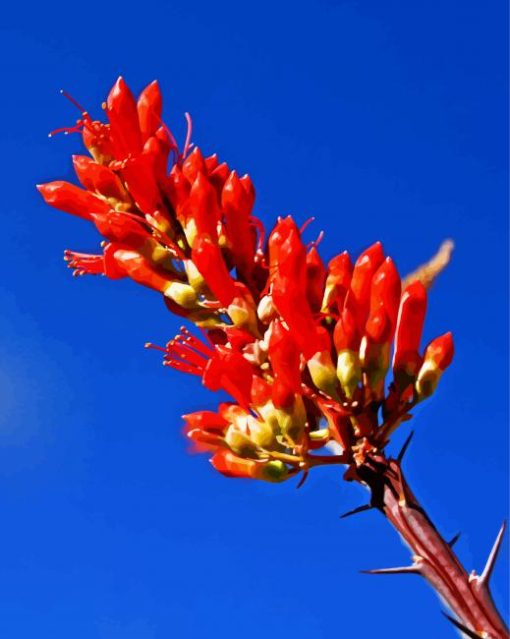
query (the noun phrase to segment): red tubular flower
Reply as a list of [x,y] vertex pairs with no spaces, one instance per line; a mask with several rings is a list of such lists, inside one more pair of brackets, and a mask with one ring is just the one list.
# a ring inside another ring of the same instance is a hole
[[352,275],[353,267],[349,254],[346,251],[331,259],[328,265],[324,296],[322,304],[322,311],[325,313],[331,310],[335,310],[339,313],[343,307],[346,295],[350,287]]
[[216,391],[223,389],[227,392],[243,407],[249,407],[251,399],[251,391],[255,370],[253,366],[245,359],[241,353],[234,351],[222,346],[217,346],[214,354],[209,360],[205,367],[202,380],[204,385],[211,390]]
[[309,305],[313,313],[318,313],[321,309],[324,293],[324,289],[326,278],[326,269],[316,247],[313,245],[306,255],[306,294]]
[[158,82],[155,80],[146,87],[141,93],[137,102],[137,109],[139,125],[142,141],[145,143],[149,137],[153,136],[161,124],[162,104],[162,98]]
[[78,276],[87,274],[94,275],[105,275],[104,260],[103,255],[96,255],[83,253],[72,251],[67,249],[64,253],[64,259],[67,263],[69,268],[73,269],[73,275]]
[[56,181],[36,186],[46,202],[46,203],[56,208],[85,219],[90,220],[92,213],[107,213],[111,208],[109,204],[92,194],[72,184],[65,181]]
[[426,289],[420,281],[415,281],[406,288],[402,296],[396,325],[393,365],[395,380],[399,386],[408,383],[410,378],[415,376],[421,363],[419,352],[420,344],[427,304],[427,296]]
[[93,213],[90,217],[95,224],[100,234],[111,241],[126,244],[131,248],[138,249],[149,239],[153,239],[142,223],[144,218],[140,218],[140,222],[120,212],[110,211],[107,213]]
[[106,103],[106,112],[111,128],[111,137],[113,145],[113,151],[117,160],[122,160],[131,155],[136,155],[141,151],[142,145],[137,106],[135,99],[122,77],[119,77],[109,94]]
[[247,181],[239,178],[236,172],[232,171],[224,185],[221,196],[222,209],[225,216],[227,236],[230,242],[230,248],[236,268],[240,277],[247,280],[254,266],[255,243],[249,220],[254,203],[255,194]]
[[129,202],[130,198],[119,177],[109,168],[96,162],[87,156],[79,155],[73,155],[73,165],[77,176],[82,185],[89,191],[98,193],[107,198],[111,198],[120,202]]
[[83,275],[87,274],[94,275],[104,275],[111,279],[119,279],[127,277],[127,272],[117,261],[114,256],[116,251],[120,249],[125,249],[126,247],[120,244],[116,244],[108,243],[104,248],[102,255],[93,255],[66,250],[64,253],[64,259],[67,263],[69,268],[73,269],[73,275]]
[[151,262],[135,251],[122,249],[116,249],[113,256],[120,269],[124,269],[128,276],[135,281],[164,294],[172,282],[168,273],[157,267]]
[[384,260],[384,255],[381,243],[377,242],[362,253],[356,261],[353,271],[347,303],[351,304],[351,306],[356,316],[357,325],[360,333],[364,332],[366,320],[368,316],[370,305],[370,295],[372,280],[377,270]]
[[196,238],[192,251],[192,258],[193,262],[204,278],[208,286],[217,299],[221,302],[224,307],[228,307],[236,296],[237,291],[234,280],[230,275],[223,258],[221,250],[218,245],[214,243],[208,235],[201,235]]
[[275,377],[272,389],[272,397],[273,403],[277,408],[290,409],[294,403],[295,395],[300,393],[301,385],[300,354],[299,349],[292,336],[279,320],[275,320],[271,326],[271,333],[269,343],[269,356]]
[[400,303],[401,293],[401,281],[397,270],[391,258],[387,258],[379,268],[373,278],[371,286],[370,301],[370,313],[366,325],[366,332],[369,338],[374,342],[380,344],[390,341],[394,332]]
[[111,130],[110,125],[97,121],[92,121],[88,115],[84,113],[83,118],[82,140],[84,145],[91,154],[94,159],[99,163],[106,165],[114,159],[114,146],[111,137]]

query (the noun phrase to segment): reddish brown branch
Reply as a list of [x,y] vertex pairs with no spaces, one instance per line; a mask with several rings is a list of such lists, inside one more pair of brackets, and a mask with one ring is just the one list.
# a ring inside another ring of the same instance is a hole
[[358,479],[370,488],[372,495],[372,505],[380,510],[399,533],[413,553],[413,563],[407,567],[366,571],[377,574],[415,573],[423,576],[455,615],[455,625],[469,636],[491,639],[503,639],[509,636],[507,628],[492,599],[489,587],[489,579],[504,532],[504,525],[500,531],[482,574],[467,573],[452,548],[452,544],[443,539],[410,489],[403,475],[399,461],[378,456],[357,470]]

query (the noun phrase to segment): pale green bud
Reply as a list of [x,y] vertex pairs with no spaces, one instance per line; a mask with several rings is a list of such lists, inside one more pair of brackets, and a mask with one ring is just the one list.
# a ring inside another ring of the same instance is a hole
[[338,352],[336,375],[347,397],[351,398],[361,380],[361,368],[358,353],[348,349]]

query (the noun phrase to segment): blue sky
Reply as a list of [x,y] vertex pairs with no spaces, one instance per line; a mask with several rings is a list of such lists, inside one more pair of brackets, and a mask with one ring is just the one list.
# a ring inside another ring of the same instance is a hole
[[[335,471],[320,468],[302,489],[238,482],[215,475],[205,458],[187,454],[179,417],[185,412],[215,406],[217,399],[194,380],[162,368],[157,355],[143,350],[144,341],[164,342],[176,332],[179,322],[167,313],[159,297],[130,283],[88,278],[73,280],[62,261],[63,248],[94,251],[99,239],[85,223],[43,206],[33,184],[71,176],[70,154],[81,151],[79,137],[47,139],[48,130],[71,123],[76,112],[57,92],[63,86],[95,112],[119,73],[137,90],[158,77],[166,96],[165,117],[179,137],[184,135],[183,111],[192,112],[195,143],[252,176],[258,190],[257,213],[268,223],[279,214],[293,213],[299,221],[316,215],[315,230],[326,229],[321,251],[326,258],[346,248],[355,253],[380,238],[404,274],[429,256],[445,236],[456,239],[455,259],[432,293],[425,336],[453,330],[458,352],[436,395],[414,415],[416,433],[405,468],[412,486],[445,536],[463,531],[457,549],[466,566],[480,570],[508,506],[507,112],[507,9],[499,2],[432,0],[428,3],[388,2],[166,2],[158,0],[138,6],[92,0],[86,3],[14,3],[4,9],[1,30],[3,222],[0,336],[0,635],[12,639],[162,639],[290,637],[453,637],[433,593],[416,577],[383,578],[360,575],[359,569],[402,564],[409,554],[380,515],[371,513],[339,522],[338,515],[366,499],[362,489],[344,483]],[[508,612],[508,547],[506,543],[492,582],[497,603]],[[407,431],[395,437],[395,450]]]

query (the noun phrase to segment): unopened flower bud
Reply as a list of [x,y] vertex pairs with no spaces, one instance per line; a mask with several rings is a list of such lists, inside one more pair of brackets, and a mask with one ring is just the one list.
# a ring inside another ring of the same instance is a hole
[[257,320],[254,303],[251,297],[252,296],[246,297],[239,296],[234,298],[228,306],[227,311],[234,325],[238,328],[243,328],[252,333],[257,334]]
[[452,334],[449,332],[439,337],[434,339],[428,346],[425,352],[424,360],[417,377],[416,386],[416,390],[420,398],[424,398],[433,394],[444,371],[452,361],[454,350]]
[[303,401],[300,395],[296,395],[293,404],[288,408],[276,408],[271,401],[257,408],[258,412],[262,417],[271,427],[274,433],[278,435],[292,445],[300,444],[303,437],[307,417]]
[[335,367],[332,361],[329,351],[317,352],[313,357],[308,360],[307,364],[312,380],[316,387],[331,397],[337,398],[337,386],[338,382]]
[[205,286],[205,282],[204,278],[192,260],[185,260],[184,265],[189,284],[199,293],[203,292]]
[[174,282],[176,281],[170,283],[168,287],[164,290],[164,295],[174,301],[180,306],[187,309],[197,309],[198,301],[197,295],[192,286],[181,282]]
[[273,460],[267,462],[263,464],[258,465],[259,473],[258,478],[266,481],[273,482],[277,482],[284,481],[288,476],[288,470],[284,463],[278,460]]
[[361,366],[358,354],[357,352],[349,349],[344,349],[338,353],[336,375],[347,398],[351,398],[361,380]]
[[273,460],[264,462],[251,459],[244,459],[227,450],[218,450],[212,458],[211,463],[216,470],[227,477],[250,478],[274,482],[284,481],[288,476],[288,472],[287,468],[281,461]]
[[390,353],[390,347],[388,343],[377,343],[372,341],[366,335],[362,340],[360,350],[360,362],[363,370],[366,374],[370,388],[378,393],[382,393],[384,387],[383,383],[389,367]]
[[225,441],[233,452],[244,458],[257,458],[257,445],[255,444],[247,433],[240,429],[235,424],[231,424],[227,430],[225,436]]

